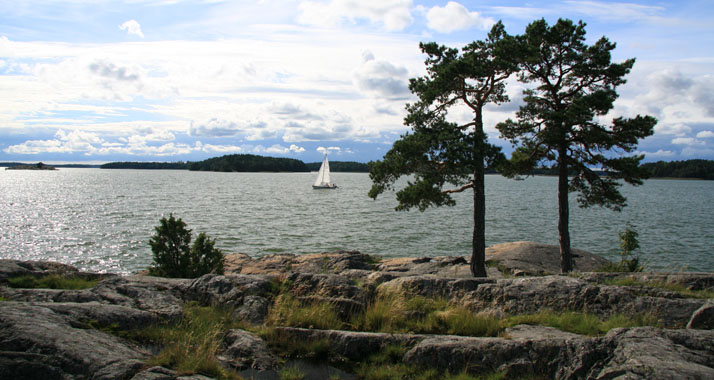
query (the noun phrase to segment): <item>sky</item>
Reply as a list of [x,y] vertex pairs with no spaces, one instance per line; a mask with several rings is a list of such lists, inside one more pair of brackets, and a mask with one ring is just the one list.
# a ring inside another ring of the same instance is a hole
[[[560,18],[585,21],[588,44],[604,36],[618,45],[613,54],[614,62],[636,57],[636,62],[609,117],[651,115],[658,119],[654,135],[641,141],[638,148],[648,162],[661,160],[714,159],[714,1],[589,1],[557,0],[541,1],[297,0],[228,1],[216,0],[0,0],[0,162],[97,163],[116,161],[195,161],[227,154],[255,154],[317,162],[327,153],[331,160],[367,162],[380,159],[408,129],[403,123],[406,103],[416,101],[408,88],[408,79],[425,75],[424,58],[418,42],[435,42],[457,48],[485,37],[491,26],[500,19],[510,34],[522,34],[529,23],[544,17],[552,25]],[[514,79],[507,84],[511,103],[487,107],[484,119],[490,141],[512,152],[511,144],[500,138],[494,125],[512,116],[521,103],[523,85]],[[452,121],[465,121],[472,118],[467,111],[454,110]]]

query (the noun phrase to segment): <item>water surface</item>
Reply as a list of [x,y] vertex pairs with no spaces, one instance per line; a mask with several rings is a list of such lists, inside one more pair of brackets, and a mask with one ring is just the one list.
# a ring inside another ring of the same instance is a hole
[[[302,254],[344,249],[391,256],[470,255],[472,223],[471,193],[457,194],[457,206],[430,209],[426,211],[395,212],[394,194],[386,193],[375,201],[366,196],[371,183],[366,173],[333,173],[334,179],[341,187],[336,190],[312,190],[315,173],[216,173],[212,172],[79,169],[66,168],[55,171],[0,171],[0,257],[27,260],[53,260],[75,265],[84,270],[121,273],[135,272],[151,264],[151,253],[148,242],[160,218],[171,213],[183,219],[195,233],[206,232],[225,253],[241,252],[256,256],[279,252]],[[641,187],[623,186],[629,206],[619,213],[597,207],[583,210],[578,208],[571,194],[571,245],[615,260],[618,247],[617,233],[624,230],[627,220],[640,232],[641,254],[650,270],[714,271],[714,258],[711,247],[714,242],[714,181],[649,180]],[[553,177],[532,177],[520,182],[494,175],[486,178],[487,214],[487,245],[520,240],[557,244],[557,179]]]

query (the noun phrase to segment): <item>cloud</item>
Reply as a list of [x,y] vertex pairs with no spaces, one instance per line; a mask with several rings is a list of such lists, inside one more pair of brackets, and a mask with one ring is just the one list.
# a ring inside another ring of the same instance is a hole
[[278,116],[285,119],[298,120],[323,120],[322,116],[309,112],[305,110],[300,106],[294,104],[288,103],[277,105],[275,104],[270,107],[270,111],[275,114],[280,115]]
[[240,132],[236,122],[216,118],[212,118],[202,122],[191,121],[189,127],[189,135],[196,137],[229,137],[237,135]]
[[339,153],[343,150],[341,149],[343,148],[334,146],[330,147],[324,147],[320,146],[315,150],[323,154],[335,153]]
[[696,137],[699,138],[714,138],[714,133],[713,131],[705,130],[706,131],[701,131],[697,133]]
[[287,154],[292,152],[295,153],[301,153],[305,151],[305,149],[294,144],[291,144],[290,147],[285,147],[279,144],[275,144],[267,148],[262,148],[262,146],[258,146],[261,148],[256,147],[256,152],[260,153],[279,154]]
[[130,73],[130,69],[123,67],[119,67],[112,63],[102,62],[104,61],[99,61],[91,64],[89,66],[90,71],[103,77],[113,79],[120,81],[136,81],[140,79],[139,75],[135,73]]
[[132,19],[125,22],[123,24],[119,25],[119,29],[122,30],[126,30],[127,34],[130,35],[135,35],[141,38],[144,38],[144,35],[141,29],[140,25],[137,21]]
[[13,154],[31,154],[54,153],[83,153],[87,154],[97,153],[98,149],[94,145],[101,145],[105,141],[96,135],[97,134],[81,131],[73,131],[68,133],[63,130],[59,130],[54,134],[55,139],[47,140],[29,140],[21,144],[12,145],[2,151]]
[[200,144],[200,148],[203,152],[212,153],[220,153],[224,154],[229,153],[237,153],[245,151],[242,147],[233,145],[220,145],[204,144]]
[[327,2],[307,1],[302,2],[299,7],[299,15],[297,19],[301,24],[325,27],[333,27],[345,22],[356,23],[360,20],[365,20],[383,25],[384,29],[388,31],[400,31],[412,24],[413,18],[411,14],[412,0],[363,0],[359,1],[349,0],[332,0]]
[[638,151],[637,154],[644,154],[648,158],[667,158],[672,157],[676,155],[676,153],[670,150],[666,150],[660,149],[655,152]]
[[379,97],[394,100],[405,100],[411,95],[408,86],[409,76],[406,67],[400,67],[383,60],[376,60],[371,53],[367,53],[362,56],[366,58],[362,65],[354,72],[354,84],[361,90],[375,95]]
[[702,145],[706,145],[705,141],[698,140],[694,138],[690,137],[677,137],[672,140],[671,143],[677,145],[684,145],[693,146]]
[[496,22],[492,19],[483,17],[477,12],[471,12],[465,7],[459,3],[450,1],[443,7],[435,6],[428,11],[426,15],[428,21],[427,25],[430,29],[435,30],[441,33],[450,33],[459,30],[463,30],[472,28],[487,29],[491,27]]
[[572,11],[592,17],[597,17],[609,20],[617,19],[632,22],[640,20],[659,20],[658,15],[666,11],[666,8],[659,6],[653,6],[636,4],[631,2],[615,2],[571,0],[564,2],[565,7]]

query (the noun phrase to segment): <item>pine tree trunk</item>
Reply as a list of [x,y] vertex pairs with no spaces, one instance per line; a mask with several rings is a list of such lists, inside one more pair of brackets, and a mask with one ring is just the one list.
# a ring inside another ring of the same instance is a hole
[[477,112],[474,138],[474,160],[473,187],[474,221],[472,245],[471,272],[474,277],[487,277],[485,265],[485,201],[484,158],[484,145],[487,137],[483,131],[483,125],[481,112]]
[[561,270],[563,274],[573,271],[573,264],[570,244],[569,225],[568,178],[567,146],[563,145],[559,150],[558,164],[559,170],[558,195],[559,217],[558,227],[560,242]]

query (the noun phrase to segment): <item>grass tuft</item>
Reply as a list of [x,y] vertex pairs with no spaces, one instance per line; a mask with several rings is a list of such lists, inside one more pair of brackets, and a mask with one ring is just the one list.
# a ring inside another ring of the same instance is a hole
[[675,292],[686,298],[707,299],[714,298],[714,291],[710,290],[692,290],[681,284],[677,283],[667,283],[660,281],[643,281],[630,277],[622,277],[604,281],[604,285],[622,286],[645,287],[650,287]]
[[139,342],[153,344],[163,347],[162,351],[156,356],[149,360],[147,364],[162,366],[173,369],[182,375],[201,374],[218,379],[232,380],[240,378],[237,374],[222,368],[215,358],[216,354],[222,343],[225,332],[229,329],[241,327],[232,321],[230,310],[214,307],[203,307],[191,304],[185,307],[182,319],[175,325],[158,325],[126,333],[129,338]]
[[593,314],[572,311],[564,312],[542,311],[538,313],[512,316],[504,320],[502,326],[506,327],[510,327],[521,324],[539,325],[553,327],[563,331],[584,335],[593,336],[598,336],[603,335],[613,328],[626,327],[653,326],[658,326],[658,321],[654,316],[646,314],[644,315],[636,315],[631,317],[620,314],[614,315],[605,320],[602,320]]
[[295,364],[290,366],[286,366],[281,369],[280,374],[280,380],[301,380],[305,379],[305,375]]
[[345,324],[338,315],[334,306],[327,302],[314,301],[310,302],[303,302],[287,294],[281,294],[276,300],[269,314],[267,324],[274,326],[283,326],[298,327],[316,329],[343,329]]

